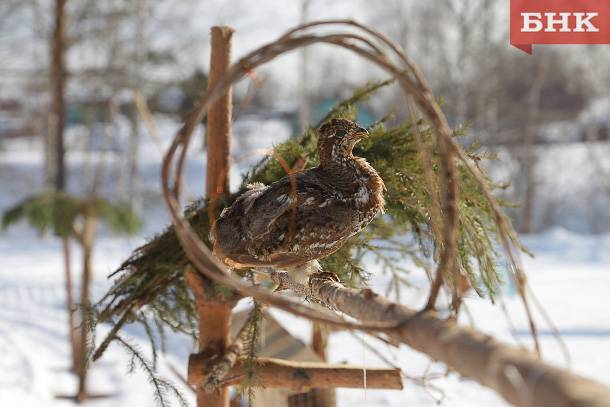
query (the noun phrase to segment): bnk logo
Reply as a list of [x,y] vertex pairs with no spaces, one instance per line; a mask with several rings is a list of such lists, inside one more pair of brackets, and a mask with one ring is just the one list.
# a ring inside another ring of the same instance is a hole
[[[587,13],[571,13],[567,12],[563,13],[528,13],[525,12],[520,14],[523,18],[523,23],[522,32],[537,32],[541,31],[548,32],[599,32],[599,30],[590,20],[600,14],[595,12]],[[543,14],[546,19],[543,20]],[[571,19],[574,22],[571,24]]]
[[531,54],[533,44],[610,44],[610,0],[510,0],[510,44]]

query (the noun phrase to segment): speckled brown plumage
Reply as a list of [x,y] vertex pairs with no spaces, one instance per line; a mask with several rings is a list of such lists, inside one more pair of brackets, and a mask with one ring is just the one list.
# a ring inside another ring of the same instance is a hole
[[[212,230],[215,254],[228,265],[235,268],[254,267],[297,267],[331,254],[341,247],[347,239],[362,230],[384,207],[383,191],[384,184],[377,172],[363,159],[352,155],[352,147],[369,133],[352,121],[341,119],[334,119],[319,128],[319,140],[320,166],[293,174],[296,185],[296,206],[292,203],[291,184],[290,177],[285,177],[267,186],[260,184],[253,185],[228,208],[223,211]],[[295,207],[297,216],[292,215]]]

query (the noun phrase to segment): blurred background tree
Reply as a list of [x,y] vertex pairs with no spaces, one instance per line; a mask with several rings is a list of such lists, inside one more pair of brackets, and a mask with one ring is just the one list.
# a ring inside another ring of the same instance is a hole
[[[69,339],[72,357],[70,370],[78,376],[78,388],[76,394],[69,397],[81,402],[92,396],[87,391],[86,384],[90,337],[89,315],[91,304],[90,290],[92,279],[92,262],[97,222],[104,223],[113,233],[134,234],[140,229],[140,222],[128,203],[114,204],[102,198],[94,197],[81,198],[56,191],[30,197],[7,210],[2,217],[2,228],[5,229],[21,221],[25,221],[41,235],[50,233],[65,242],[64,248],[65,284]],[[70,252],[65,248],[75,241],[80,246],[82,254],[81,287],[78,303],[74,299]]]

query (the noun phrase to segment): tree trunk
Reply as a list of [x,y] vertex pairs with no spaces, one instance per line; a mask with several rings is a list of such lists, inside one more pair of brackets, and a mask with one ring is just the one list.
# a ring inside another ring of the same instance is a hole
[[[133,209],[137,213],[141,213],[142,209],[142,201],[141,180],[139,164],[140,162],[139,158],[141,138],[140,132],[141,128],[140,121],[135,103],[130,110],[129,116],[131,136],[128,151],[129,168],[128,173],[129,187],[128,196]],[[143,92],[143,87],[142,70],[146,61],[145,16],[145,0],[136,0],[135,4],[136,8],[136,26],[134,42],[135,63],[132,66],[133,69],[132,76],[133,87],[138,91]]]
[[347,288],[332,280],[314,275],[310,280],[310,288],[314,296],[338,310],[358,320],[395,325],[395,328],[386,328],[386,333],[392,338],[405,344],[437,361],[442,362],[466,378],[470,378],[496,391],[507,401],[517,406],[590,407],[610,407],[610,388],[596,382],[542,362],[534,354],[508,346],[487,335],[470,328],[458,326],[453,320],[441,320],[432,312],[417,312],[399,304],[393,303],[369,289],[355,289]]
[[[207,132],[207,155],[206,194],[211,203],[209,212],[210,222],[214,222],[216,217],[214,206],[214,202],[222,195],[229,192],[231,159],[230,158],[232,107],[232,93],[229,89],[209,110]],[[234,305],[233,301],[227,299],[215,289],[214,284],[208,280],[201,279],[202,286],[193,283],[194,279],[189,279],[189,284],[195,293],[196,305],[200,323],[199,346],[200,353],[209,356],[215,355],[222,356],[229,346],[229,341],[232,309]],[[216,26],[211,29],[211,56],[210,73],[208,87],[211,87],[230,66],[233,29],[226,26],[220,27]],[[228,387],[223,387],[217,392],[209,394],[202,388],[197,388],[197,407],[229,407]]]
[[47,184],[58,190],[64,190],[66,182],[64,156],[64,132],[66,111],[65,98],[66,78],[65,55],[66,41],[65,37],[66,17],[66,0],[55,0],[54,28],[51,49],[51,64],[52,103],[50,119],[50,128],[46,145],[47,151],[46,153]]
[[65,280],[66,300],[66,309],[68,317],[68,333],[72,355],[72,361],[70,370],[74,373],[78,373],[80,364],[79,347],[77,343],[77,339],[74,315],[73,289],[72,284],[71,259],[70,242],[66,237],[62,239],[64,259]]
[[[64,191],[66,184],[64,134],[66,111],[65,93],[66,89],[66,68],[65,63],[66,45],[66,27],[67,23],[66,0],[55,0],[54,15],[54,26],[51,44],[51,57],[50,78],[52,94],[51,99],[51,111],[48,119],[45,146],[45,158],[46,182],[47,186],[58,191]],[[78,336],[76,331],[74,317],[74,306],[72,288],[70,249],[68,238],[62,238],[65,273],[66,303],[68,318],[68,333],[72,355],[71,370],[75,373],[80,372],[80,353]]]
[[80,337],[80,361],[78,378],[79,380],[76,401],[81,402],[87,399],[88,395],[86,387],[87,377],[87,361],[88,349],[87,349],[89,333],[88,308],[90,304],[90,286],[92,275],[92,270],[91,266],[93,246],[96,224],[96,216],[91,204],[87,204],[81,240],[83,255],[82,287],[81,290],[81,314]]
[[520,228],[523,233],[535,233],[535,227],[534,212],[536,191],[537,187],[535,174],[537,159],[537,153],[535,149],[537,126],[540,116],[540,103],[543,87],[545,83],[550,63],[550,57],[542,55],[542,62],[538,65],[536,75],[533,79],[527,99],[528,113],[524,131],[522,148],[523,154],[521,166],[524,176],[525,189],[524,193],[522,214]]

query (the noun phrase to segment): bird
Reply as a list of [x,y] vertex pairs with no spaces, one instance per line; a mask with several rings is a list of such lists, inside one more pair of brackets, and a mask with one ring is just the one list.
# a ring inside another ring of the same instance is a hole
[[320,161],[318,166],[290,174],[268,185],[260,183],[248,185],[247,190],[236,199],[232,205],[224,209],[213,225],[210,236],[213,243],[213,253],[230,268],[237,269],[273,268],[296,272],[301,282],[313,273],[321,271],[318,260],[335,252],[350,238],[362,230],[379,214],[384,212],[384,182],[376,170],[364,158],[353,156],[352,149],[359,141],[369,136],[368,131],[353,121],[345,119],[331,119],[318,129],[318,149]]

